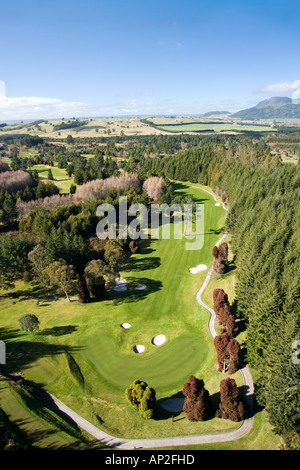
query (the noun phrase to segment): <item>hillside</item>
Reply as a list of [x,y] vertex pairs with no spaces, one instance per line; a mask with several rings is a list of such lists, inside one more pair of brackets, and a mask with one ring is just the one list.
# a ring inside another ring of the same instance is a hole
[[235,118],[239,118],[248,120],[263,119],[277,119],[281,118],[294,119],[300,119],[300,104],[293,103],[292,99],[287,97],[272,97],[272,98],[264,100],[260,102],[255,106],[251,108],[245,109],[231,115],[231,117]]

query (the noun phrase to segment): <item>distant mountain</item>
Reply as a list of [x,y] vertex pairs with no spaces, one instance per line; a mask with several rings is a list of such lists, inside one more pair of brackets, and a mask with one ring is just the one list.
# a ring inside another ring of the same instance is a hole
[[207,112],[201,115],[201,117],[207,117],[217,115],[219,115],[232,114],[228,111],[213,111],[211,112]]
[[272,97],[272,98],[264,100],[259,103],[254,107],[242,110],[231,115],[231,117],[244,119],[244,120],[267,119],[277,119],[282,118],[293,119],[300,119],[300,104],[295,104],[291,98],[285,97]]

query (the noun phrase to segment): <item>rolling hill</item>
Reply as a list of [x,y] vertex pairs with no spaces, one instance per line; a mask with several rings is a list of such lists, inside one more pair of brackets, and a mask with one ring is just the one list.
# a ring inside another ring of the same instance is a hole
[[231,115],[231,117],[249,120],[262,119],[278,119],[282,118],[293,119],[300,119],[300,103],[298,104],[294,103],[292,99],[287,97],[272,97],[272,98],[264,100],[260,102],[254,107],[242,110]]

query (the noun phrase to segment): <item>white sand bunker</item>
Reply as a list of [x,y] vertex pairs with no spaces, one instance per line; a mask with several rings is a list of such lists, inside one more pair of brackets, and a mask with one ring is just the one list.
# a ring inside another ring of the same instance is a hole
[[180,412],[182,411],[185,399],[183,398],[169,398],[164,400],[160,403],[160,405],[161,407],[170,412]]
[[134,288],[137,290],[142,290],[146,289],[146,285],[144,284],[139,284]]
[[113,290],[119,292],[123,292],[127,290],[127,285],[126,287],[127,281],[125,279],[120,277],[115,279],[115,288],[114,286]]
[[219,202],[215,203],[215,206],[220,206],[221,204],[222,203]]
[[165,335],[161,334],[156,336],[152,339],[152,343],[156,346],[162,345],[166,340],[166,339]]
[[200,264],[195,267],[189,269],[189,272],[193,274],[198,273],[200,271],[206,270],[207,268],[207,266],[203,264]]
[[123,323],[119,326],[121,326],[121,328],[127,329],[131,327],[131,324],[127,323]]
[[133,348],[134,352],[136,353],[140,353],[144,352],[145,348],[145,346],[141,345],[135,345]]

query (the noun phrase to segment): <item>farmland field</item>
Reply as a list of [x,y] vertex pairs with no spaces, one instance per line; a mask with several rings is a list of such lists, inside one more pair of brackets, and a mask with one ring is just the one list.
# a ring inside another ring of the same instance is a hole
[[272,132],[277,129],[269,127],[271,126],[255,125],[246,125],[226,123],[214,123],[212,124],[203,122],[199,123],[184,123],[180,125],[175,125],[171,124],[167,125],[158,125],[157,128],[164,131],[180,133],[181,132],[197,132],[201,131],[228,132],[243,132],[247,131],[258,132]]

